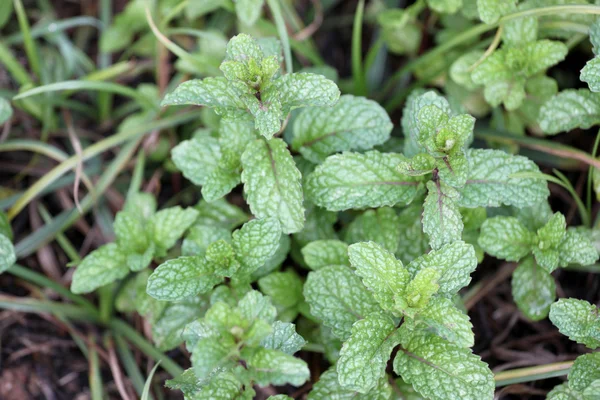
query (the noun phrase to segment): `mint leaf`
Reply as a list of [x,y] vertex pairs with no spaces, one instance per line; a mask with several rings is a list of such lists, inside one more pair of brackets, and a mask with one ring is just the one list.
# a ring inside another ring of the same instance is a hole
[[299,386],[305,383],[308,379],[310,375],[309,369],[304,361],[293,356],[277,350],[267,349],[262,348],[258,350],[246,360],[248,367],[253,369],[252,377],[259,386],[266,386],[270,384],[277,385],[292,384],[290,385]]
[[418,272],[426,268],[434,268],[441,273],[437,283],[439,286],[439,293],[452,295],[457,293],[463,287],[467,286],[471,280],[470,274],[474,271],[477,265],[477,259],[473,246],[461,241],[457,241],[441,248],[430,252],[412,261],[407,268],[413,278]]
[[408,272],[399,260],[390,252],[374,242],[363,242],[354,244],[348,247],[348,251],[349,259],[351,264],[356,270],[356,274],[361,277],[363,282],[371,291],[373,296],[380,304],[383,309],[388,310],[393,310],[395,302],[394,300],[395,296],[403,294],[409,281],[410,277]]
[[206,201],[211,202],[221,198],[230,193],[241,181],[240,173],[237,171],[232,171],[219,167],[212,171],[212,172],[207,178],[202,188],[202,196]]
[[287,115],[291,110],[302,107],[314,107],[319,106],[324,107],[334,105],[338,100],[340,96],[340,92],[336,84],[321,74],[309,73],[302,72],[284,75],[275,81],[274,88],[278,93],[279,100],[282,105],[284,115]]
[[113,227],[116,236],[116,240],[120,248],[126,253],[132,252],[137,253],[142,253],[147,249],[149,242],[145,222],[139,214],[125,211],[119,211],[116,216]]
[[429,241],[422,229],[421,219],[422,211],[422,206],[414,204],[401,211],[398,216],[399,221],[398,226],[400,233],[399,241],[396,253],[396,257],[406,263],[408,263],[425,253],[429,250]]
[[332,211],[337,211],[354,208],[390,206],[410,203],[417,191],[417,182],[416,178],[400,174],[396,170],[397,165],[402,161],[402,155],[370,151],[363,154],[355,153],[346,153],[330,156],[309,175],[305,187],[308,197],[318,205]]
[[182,83],[172,92],[166,95],[160,106],[175,105],[197,105],[215,108],[215,111],[220,114],[246,108],[243,99],[244,94],[249,93],[249,89],[241,82],[228,80],[223,77],[211,77],[200,80],[196,79],[187,81]]
[[259,139],[248,145],[242,157],[243,170],[242,175],[242,180],[248,203],[253,214],[259,218],[274,217],[279,219],[284,233],[291,233],[300,231],[304,224],[304,213],[302,188],[300,184],[301,175],[297,168],[285,142],[280,139],[273,139],[269,140]]
[[532,42],[537,39],[538,29],[538,19],[535,17],[523,17],[504,22],[504,29],[502,33],[502,40],[504,45],[509,46],[518,46],[524,43]]
[[248,216],[238,207],[227,202],[227,201],[221,199],[213,202],[209,203],[202,199],[194,208],[198,211],[199,215],[196,220],[196,224],[222,227],[230,230],[242,224],[248,220]]
[[571,298],[567,299],[559,299],[556,303],[552,304],[549,316],[552,323],[556,326],[561,333],[567,336],[572,340],[585,345],[592,349],[600,347],[600,312],[598,308],[586,301]]
[[352,150],[368,150],[388,140],[393,126],[389,117],[383,108],[377,103],[362,97],[357,97],[350,95],[344,95],[332,108],[321,108],[317,107],[304,109],[294,121],[294,137],[292,143],[292,148],[300,153],[309,160],[316,163],[323,162],[327,156],[337,152]]
[[380,307],[360,280],[348,266],[329,266],[316,271],[310,272],[304,286],[303,292],[306,300],[310,306],[310,313],[321,320],[325,326],[330,327],[335,335],[344,341],[350,336],[352,325],[358,320],[373,312],[380,312]]
[[192,350],[191,360],[194,371],[197,377],[201,379],[207,379],[220,370],[233,367],[233,363],[230,353],[235,345],[231,334],[227,334],[224,339],[215,336],[211,336],[200,339],[195,345]]
[[240,20],[246,25],[250,26],[254,25],[260,16],[264,2],[264,0],[237,0],[235,3],[235,8],[236,14]]
[[550,310],[550,307],[556,298],[556,285],[553,277],[547,272],[536,264],[533,258],[529,257],[520,262],[517,269],[513,272],[512,279],[512,295],[517,305],[526,317],[534,321],[538,321],[547,317]]
[[589,236],[584,233],[573,228],[568,228],[563,240],[560,245],[558,245],[557,250],[559,257],[559,265],[564,268],[570,264],[576,264],[584,266],[594,264],[598,259],[598,252],[591,241]]
[[566,221],[564,215],[560,213],[554,213],[545,225],[537,230],[537,235],[539,240],[538,247],[543,250],[546,249],[554,248],[564,241],[563,240],[566,234]]
[[391,252],[396,252],[398,246],[401,233],[400,218],[394,209],[389,207],[382,207],[375,210],[366,210],[363,214],[358,216],[348,227],[346,232],[345,239],[348,243],[355,243],[363,241],[372,241],[379,244]]
[[382,378],[378,381],[376,386],[367,393],[363,394],[351,389],[348,389],[340,385],[337,372],[335,366],[329,368],[326,372],[322,374],[317,382],[308,396],[308,400],[389,400],[392,393],[392,389],[386,378]]
[[167,351],[176,347],[184,341],[182,334],[186,325],[204,314],[208,307],[208,301],[200,297],[195,297],[180,303],[172,303],[167,305],[161,315],[152,326],[152,338],[157,347],[162,351]]
[[[102,246],[92,252],[85,257],[78,266],[73,276],[71,287],[72,292],[78,294],[91,292],[98,288],[125,277],[129,271],[127,266],[125,253],[124,255],[115,243],[111,243]],[[10,252],[8,252],[9,257],[7,261],[10,261]],[[1,236],[0,240],[5,237]]]
[[569,386],[575,390],[583,391],[587,388],[594,382],[600,379],[600,353],[585,354],[577,357],[569,373],[568,377],[569,383],[568,381]]
[[460,347],[432,334],[424,332],[418,332],[408,337],[394,360],[394,371],[400,375],[406,382],[411,384],[419,393],[432,400],[442,400],[454,398],[459,392],[461,400],[477,400],[493,398],[495,385],[493,375],[488,366],[468,349]]
[[258,280],[259,288],[263,293],[271,298],[278,311],[279,320],[290,321],[294,320],[298,313],[298,306],[303,300],[303,296],[302,291],[303,287],[303,283],[299,276],[292,270],[284,272],[274,272]]
[[471,75],[471,67],[477,63],[479,59],[483,56],[484,52],[480,50],[474,50],[459,57],[452,65],[449,71],[450,76],[453,81],[469,90],[474,90],[480,86],[473,81]]
[[449,14],[453,14],[460,9],[463,3],[463,0],[427,0],[427,3],[432,10],[442,13]]
[[469,163],[469,173],[465,187],[461,189],[459,202],[461,206],[470,208],[481,207],[497,207],[501,205],[512,205],[519,208],[534,205],[546,200],[549,194],[546,182],[542,179],[528,178],[512,178],[511,175],[521,172],[539,172],[537,165],[526,157],[511,155],[499,150],[472,149],[466,152]]
[[0,273],[7,271],[16,261],[16,256],[15,251],[13,245],[11,241],[8,237],[3,234],[0,234]]
[[147,293],[151,296],[157,299],[167,301],[174,301],[183,300],[199,293],[204,293],[209,291],[217,284],[221,282],[223,278],[214,273],[214,266],[210,264],[201,256],[189,256],[169,260],[160,265],[152,274],[148,280]]
[[239,273],[242,276],[248,276],[267,262],[276,252],[280,242],[281,232],[280,225],[276,219],[272,218],[265,218],[250,221],[243,225],[241,229],[235,231],[232,236],[232,244],[236,257],[241,265]]
[[313,270],[317,270],[330,265],[349,265],[348,252],[348,245],[342,241],[336,240],[318,240],[310,243],[303,247],[301,250],[305,263]]
[[517,218],[513,217],[498,216],[484,221],[481,227],[478,243],[485,252],[495,257],[509,261],[517,261],[529,254],[536,243],[536,235],[523,226]]
[[419,312],[416,318],[417,327],[421,324],[425,325],[427,330],[434,333],[450,342],[462,347],[468,348],[474,346],[474,340],[473,327],[467,314],[455,307],[453,301],[444,297],[434,297],[421,312]]
[[516,9],[515,0],[477,0],[477,8],[480,18],[484,23],[488,24],[492,24],[498,21],[499,18],[503,16]]
[[228,229],[218,226],[199,224],[194,224],[188,231],[182,243],[182,255],[186,256],[197,255],[204,255],[209,245],[219,240],[231,241],[231,234]]
[[575,390],[571,389],[567,382],[562,384],[558,385],[551,390],[548,394],[546,398],[548,400],[586,400],[581,393]]
[[343,345],[337,365],[338,378],[341,386],[362,393],[367,393],[376,386],[378,382],[385,374],[385,368],[390,357],[392,349],[399,343],[399,339],[394,321],[388,315],[375,313],[367,316],[363,319],[356,322],[352,327],[352,332],[350,337]]
[[218,140],[210,136],[197,136],[191,139],[183,141],[173,148],[171,153],[173,162],[186,178],[196,185],[204,185],[217,166],[221,156],[221,152]]
[[439,289],[438,281],[441,274],[436,268],[428,267],[420,270],[409,283],[406,288],[404,295],[395,297],[396,303],[395,308],[403,314],[412,318],[426,306],[427,306],[433,295],[437,293]]
[[438,249],[444,245],[461,239],[461,236],[464,225],[457,204],[459,197],[459,193],[453,188],[439,181],[436,182],[430,181],[427,184],[428,193],[424,205],[423,217],[422,222],[423,226],[423,230],[429,237],[430,246],[434,249]]
[[260,345],[268,349],[278,350],[288,354],[292,355],[301,350],[301,349],[307,342],[296,332],[295,325],[287,322],[275,321],[272,326],[272,332],[261,341]]
[[198,211],[192,208],[184,209],[178,206],[165,209],[159,211],[150,218],[149,223],[152,228],[152,236],[154,241],[161,249],[166,250],[174,246],[177,241],[182,237],[185,232],[195,221],[198,216]]
[[580,76],[580,80],[587,83],[589,87],[592,92],[600,92],[600,57],[596,57],[591,60],[589,60],[581,71]]
[[448,115],[451,111],[449,103],[445,98],[434,91],[415,90],[408,96],[404,109],[401,124],[406,139],[404,147],[404,154],[408,157],[412,157],[419,153],[425,152],[425,148],[418,142],[419,132],[420,134],[418,117],[421,109],[426,106],[430,105],[434,105]]
[[193,396],[193,400],[229,400],[233,399],[240,400],[249,400],[253,398],[254,394],[253,389],[244,389],[244,384],[237,379],[235,375],[229,372],[225,372],[219,374],[211,380],[209,384],[204,387],[201,391]]
[[248,145],[258,138],[254,126],[254,122],[248,114],[245,118],[239,118],[225,117],[220,121],[219,128],[219,136],[218,140],[220,148],[221,156],[219,160],[219,166],[230,171],[238,171],[241,167],[241,156]]
[[600,124],[600,94],[592,92],[586,89],[567,89],[554,96],[541,107],[539,118],[539,124],[542,130],[547,134],[556,134],[560,132],[567,131],[577,128],[588,129],[595,125]]

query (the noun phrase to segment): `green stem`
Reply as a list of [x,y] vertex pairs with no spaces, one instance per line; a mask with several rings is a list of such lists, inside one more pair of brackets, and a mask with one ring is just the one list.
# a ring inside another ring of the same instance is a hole
[[147,341],[135,330],[126,323],[118,319],[113,319],[109,325],[112,330],[126,339],[134,345],[149,357],[157,361],[161,361],[162,367],[174,377],[177,377],[185,371],[180,366],[167,356],[159,351],[151,344]]
[[[81,260],[79,254],[76,249],[68,238],[61,232],[56,232],[56,239],[58,243],[62,249],[69,258],[72,263],[78,264]],[[40,203],[38,206],[38,210],[45,224],[49,224],[53,221],[52,217],[44,205]]]
[[112,316],[113,308],[113,291],[111,285],[105,285],[107,286],[100,287],[97,292],[99,297],[99,306],[100,320],[102,324],[107,324],[110,320]]
[[279,2],[279,0],[266,0],[272,13],[283,48],[285,61],[286,65],[286,73],[293,73],[293,65],[290,45],[289,38],[286,25],[283,16]]
[[94,305],[83,297],[73,293],[68,289],[56,282],[37,272],[25,267],[15,264],[7,272],[13,275],[33,283],[42,287],[49,288],[65,298],[70,300],[82,307],[91,314],[98,315]]
[[90,334],[89,339],[91,345],[89,349],[89,375],[88,377],[90,385],[90,392],[92,400],[102,400],[104,396],[103,395],[103,385],[101,376],[100,371],[100,366],[98,354],[96,347],[96,342],[94,337]]
[[144,379],[137,365],[137,363],[128,345],[122,337],[121,335],[114,335],[116,347],[128,377],[133,385],[138,395],[141,395],[143,390],[144,384]]
[[573,361],[565,361],[556,363],[537,366],[504,371],[497,373],[494,378],[496,383],[496,387],[500,387],[518,383],[529,382],[567,375],[573,365]]
[[352,49],[351,53],[352,59],[352,71],[354,83],[354,91],[357,95],[366,96],[366,82],[362,62],[362,27],[364,12],[364,0],[359,0],[354,18],[352,37]]

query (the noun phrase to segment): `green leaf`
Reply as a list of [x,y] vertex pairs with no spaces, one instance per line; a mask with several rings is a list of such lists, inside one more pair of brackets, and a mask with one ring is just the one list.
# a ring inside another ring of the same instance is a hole
[[409,263],[429,250],[429,241],[422,229],[421,219],[422,211],[421,205],[414,204],[401,211],[398,216],[399,220],[398,228],[400,232],[399,243],[396,253],[396,257],[405,263]]
[[329,368],[326,372],[321,375],[318,381],[314,386],[308,396],[308,400],[389,400],[392,393],[392,389],[386,377],[382,378],[378,381],[376,386],[367,393],[363,394],[344,387],[340,385],[337,372],[335,366]]
[[352,150],[368,150],[387,141],[390,136],[393,125],[385,110],[377,103],[362,97],[357,97],[350,95],[345,95],[332,107],[328,108],[318,107],[308,108],[300,113],[294,122],[294,137],[292,143],[292,148],[300,153],[309,160],[316,163],[322,163],[327,156],[338,152]]
[[0,234],[0,273],[7,271],[16,261],[16,256],[15,251],[13,245],[11,241],[8,237],[3,234]]
[[232,245],[238,260],[242,266],[239,272],[240,276],[248,276],[267,262],[276,252],[280,242],[281,232],[280,225],[276,219],[272,218],[264,218],[250,221],[243,225],[241,229],[235,231],[232,236]]
[[473,82],[471,75],[471,67],[477,63],[479,59],[483,56],[484,52],[480,50],[474,50],[460,56],[452,65],[449,71],[450,76],[453,81],[469,90],[475,90],[479,85]]
[[180,142],[179,144],[172,149],[172,160],[185,177],[193,183],[197,185],[204,185],[217,167],[221,154],[219,143],[217,139],[210,136],[195,136],[194,138]]
[[538,247],[543,250],[545,249],[554,248],[562,242],[566,234],[566,221],[564,215],[560,213],[554,213],[545,225],[537,230],[537,235],[539,240]]
[[252,378],[259,386],[266,386],[270,384],[277,385],[281,385],[290,384],[296,386],[300,386],[308,380],[310,373],[308,367],[304,361],[281,351],[263,348],[258,350],[250,357],[246,360],[248,367],[252,369]]
[[369,393],[371,389],[375,388],[379,381],[385,374],[385,369],[393,348],[400,342],[396,329],[396,323],[386,314],[375,313],[367,316],[353,325],[351,336],[343,345],[337,365],[337,370],[339,382],[342,387],[362,393]]
[[116,236],[116,240],[119,247],[124,253],[144,253],[149,245],[147,230],[145,225],[145,221],[140,217],[138,213],[134,213],[125,211],[121,211],[117,213],[113,226],[114,231]]
[[581,393],[575,390],[571,389],[567,382],[562,384],[558,385],[551,390],[548,394],[546,398],[548,400],[586,400]]
[[580,73],[580,80],[587,83],[589,87],[592,92],[600,92],[600,57],[596,57],[588,61]]
[[504,29],[502,33],[502,40],[504,45],[509,46],[518,46],[524,43],[532,42],[537,39],[538,29],[538,19],[535,17],[524,17],[506,21],[504,24]]
[[337,211],[354,208],[390,206],[409,203],[417,193],[417,178],[411,177],[398,173],[396,168],[403,158],[398,154],[370,151],[363,154],[355,153],[346,153],[330,156],[309,175],[305,187],[308,197],[318,205],[332,211]]
[[448,341],[462,347],[468,348],[474,346],[474,340],[473,327],[467,314],[455,307],[453,301],[444,297],[434,297],[421,312],[419,312],[416,318],[417,327],[419,323],[426,326],[428,330]]
[[227,372],[219,374],[211,380],[209,384],[204,387],[201,391],[193,396],[193,400],[230,400],[234,399],[239,400],[249,400],[253,398],[253,388],[245,389],[243,383],[238,380],[233,373]]
[[215,336],[203,338],[197,342],[192,350],[191,360],[194,371],[197,377],[201,379],[206,379],[210,377],[221,369],[230,368],[233,366],[233,362],[230,358],[231,356],[230,351],[235,348],[235,342],[230,334],[226,334],[227,340]]
[[165,209],[159,211],[150,218],[149,222],[152,228],[152,234],[155,243],[163,249],[169,249],[174,246],[177,241],[182,237],[185,232],[195,221],[198,216],[198,211],[192,208],[184,209],[178,206]]
[[464,227],[461,215],[458,208],[458,203],[459,193],[453,188],[439,181],[436,182],[430,181],[427,184],[428,193],[424,204],[423,219],[422,217],[423,230],[429,237],[430,246],[435,250],[445,245],[461,239],[462,231]]
[[206,262],[205,258],[201,256],[190,256],[188,257],[180,257],[166,261],[157,268],[148,279],[147,293],[158,300],[173,301],[183,300],[199,293],[206,293],[224,279],[214,273],[214,266]]
[[219,124],[219,142],[221,157],[219,161],[219,166],[230,171],[236,171],[241,169],[241,157],[247,146],[252,142],[258,138],[254,126],[254,122],[248,114],[245,118],[238,118],[226,117],[222,118]]
[[556,134],[560,132],[572,130],[576,128],[588,129],[595,125],[600,124],[600,94],[592,92],[586,89],[568,89],[561,92],[554,96],[541,107],[539,118],[539,124],[542,130],[547,134]]
[[129,271],[126,261],[126,257],[114,242],[100,247],[86,256],[78,266],[73,276],[71,287],[72,292],[78,294],[91,292],[98,288],[125,277]]
[[291,233],[300,231],[304,225],[303,191],[300,184],[301,176],[284,141],[278,138],[269,140],[259,139],[250,144],[242,156],[242,164],[244,169],[242,173],[242,180],[248,203],[253,214],[259,218],[274,217],[279,219],[284,233]]
[[5,99],[0,97],[0,124],[2,124],[11,118],[13,111],[11,106],[8,100]]
[[219,240],[231,241],[231,234],[228,229],[218,226],[199,224],[194,224],[189,230],[182,243],[182,255],[186,256],[197,255],[204,255],[207,249],[210,244]]
[[12,240],[13,238],[13,234],[10,222],[8,218],[4,212],[0,211],[0,235],[5,235],[8,239]]
[[422,395],[432,400],[442,400],[455,399],[458,395],[461,400],[480,400],[493,398],[495,385],[493,375],[488,366],[468,349],[460,347],[432,334],[424,332],[417,332],[413,335],[410,335],[406,343],[402,343],[402,347],[394,360],[394,371],[400,375],[406,382],[411,384]]
[[536,243],[536,238],[535,234],[522,225],[518,219],[514,217],[498,216],[484,221],[481,227],[478,243],[485,252],[495,257],[509,261],[517,261],[531,253],[533,247]]
[[535,163],[525,157],[512,155],[499,150],[473,149],[466,153],[469,163],[469,174],[465,187],[460,190],[461,195],[459,201],[460,206],[469,208],[482,207],[497,207],[501,205],[512,205],[519,208],[534,205],[546,200],[549,194],[546,182],[542,179],[530,178],[514,178],[510,175],[522,172],[539,172],[539,169]]
[[431,267],[427,267],[418,271],[412,280],[408,284],[404,295],[395,297],[396,303],[395,308],[403,314],[412,318],[418,312],[427,306],[432,296],[438,292],[439,288],[438,281],[441,275],[438,269]]
[[338,100],[340,96],[340,91],[335,83],[324,76],[320,74],[310,73],[294,73],[284,75],[275,81],[273,88],[276,91],[283,108],[283,114],[287,115],[291,110],[302,107],[325,107],[334,105]]
[[172,92],[166,95],[162,101],[160,106],[175,105],[196,105],[214,108],[217,113],[222,114],[240,109],[246,109],[246,105],[243,100],[243,95],[249,93],[249,89],[244,83],[237,81],[230,81],[223,77],[209,77],[201,80],[197,79],[186,81],[181,84]]
[[395,209],[388,207],[382,207],[375,210],[367,210],[356,218],[348,227],[346,232],[345,239],[348,243],[355,243],[363,241],[372,241],[379,244],[391,252],[396,252],[398,246],[401,233],[400,217],[396,213]]
[[594,264],[598,259],[598,252],[590,239],[590,236],[583,231],[580,231],[573,228],[568,228],[563,240],[557,248],[559,256],[559,264],[561,267],[565,267],[571,264],[575,264],[584,266]]
[[344,341],[350,336],[352,325],[358,320],[363,318],[370,313],[380,311],[380,307],[358,277],[351,269],[345,266],[329,266],[316,271],[310,272],[304,286],[304,296],[310,307],[311,314],[322,321],[324,325],[330,327],[335,335]]
[[257,21],[261,14],[262,8],[264,4],[264,0],[237,0],[235,3],[235,8],[236,14],[240,20],[244,25],[251,26]]
[[529,257],[520,262],[517,269],[513,272],[512,279],[512,295],[519,309],[526,317],[534,321],[538,321],[547,317],[550,310],[550,307],[556,298],[556,285],[553,277],[547,272],[536,264],[533,258]]
[[294,354],[302,349],[306,342],[296,331],[294,324],[286,322],[275,321],[272,326],[272,332],[261,341],[260,345],[268,349],[278,350],[290,355]]
[[237,171],[231,171],[218,167],[208,176],[204,185],[202,188],[202,196],[206,201],[211,202],[221,198],[230,193],[241,181],[240,173]]
[[568,374],[569,386],[575,390],[583,391],[595,381],[600,380],[600,353],[596,352],[597,353],[585,354],[576,358],[571,369]]
[[186,325],[204,314],[208,307],[208,303],[206,299],[199,297],[195,297],[180,303],[169,303],[158,320],[152,326],[152,338],[158,349],[162,351],[167,351],[175,348],[184,341],[182,334]]
[[404,154],[408,157],[412,157],[419,153],[425,152],[424,148],[418,141],[419,134],[418,117],[421,109],[426,106],[433,105],[440,109],[447,114],[451,113],[450,105],[446,99],[434,91],[414,90],[409,96],[405,105],[401,122],[403,131],[406,138],[404,149]]
[[440,276],[437,282],[439,285],[439,293],[451,295],[455,294],[463,287],[467,286],[471,280],[470,274],[474,271],[477,266],[477,258],[473,246],[462,241],[458,241],[441,248],[430,252],[412,261],[407,268],[413,278],[418,272],[426,268],[435,268],[440,272]]
[[356,275],[360,276],[366,287],[370,289],[374,298],[378,301],[383,309],[388,310],[393,310],[395,302],[394,299],[396,295],[403,295],[410,278],[409,274],[400,261],[395,258],[394,254],[374,242],[364,242],[351,245],[348,249],[348,253],[351,265],[356,269]]
[[499,18],[507,14],[516,9],[515,2],[514,0],[477,0],[477,9],[481,20],[487,24],[492,24],[498,21]]
[[568,299],[559,299],[556,303],[552,304],[549,317],[553,324],[558,327],[559,331],[574,341],[583,344],[592,349],[600,347],[600,310],[595,306],[586,301],[570,298]]
[[223,227],[230,230],[242,224],[248,220],[248,216],[238,207],[222,199],[209,203],[202,199],[195,208],[199,213],[195,224],[199,224]]
[[435,11],[441,13],[449,14],[453,14],[459,10],[463,3],[463,0],[426,0],[430,8]]
[[297,315],[299,303],[303,301],[303,296],[302,291],[303,287],[303,283],[299,276],[292,270],[284,272],[274,272],[258,280],[259,288],[263,293],[271,298],[278,311],[279,319],[287,321],[293,321]]
[[318,240],[310,243],[303,247],[301,250],[305,263],[313,270],[317,270],[330,265],[349,265],[348,252],[348,244],[338,240]]

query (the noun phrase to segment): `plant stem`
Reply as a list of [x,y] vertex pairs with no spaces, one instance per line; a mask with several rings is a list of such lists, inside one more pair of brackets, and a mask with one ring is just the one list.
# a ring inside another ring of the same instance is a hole
[[290,45],[288,33],[279,2],[279,0],[267,0],[268,5],[271,10],[283,48],[285,61],[286,65],[286,73],[293,73],[293,65]]
[[109,326],[113,331],[122,336],[134,345],[149,357],[157,361],[161,361],[162,367],[174,377],[177,377],[185,371],[181,367],[167,356],[158,350],[129,325],[121,320],[117,319],[112,319]]
[[354,90],[355,94],[362,96],[366,95],[366,82],[362,62],[362,27],[364,11],[364,0],[359,0],[355,14],[354,19],[352,37],[352,48],[351,52],[352,60],[352,70],[354,85]]
[[572,361],[564,361],[566,362],[561,362],[537,366],[504,371],[497,373],[494,378],[496,383],[496,387],[506,386],[511,384],[527,382],[567,375],[574,362]]
[[103,400],[103,387],[102,380],[100,372],[100,368],[98,354],[96,347],[96,341],[94,336],[90,335],[89,338],[89,342],[92,344],[89,348],[89,377],[91,400]]
[[17,15],[18,22],[23,35],[25,51],[31,68],[36,76],[40,79],[41,70],[41,66],[38,52],[34,41],[32,37],[29,23],[24,9],[21,0],[14,0],[14,8]]
[[116,346],[122,363],[124,367],[128,377],[133,385],[138,395],[141,395],[143,390],[144,384],[144,380],[142,375],[137,365],[137,363],[127,344],[120,334],[114,336]]
[[15,264],[7,272],[13,275],[33,283],[42,287],[49,288],[65,298],[70,300],[82,307],[92,314],[97,314],[95,306],[83,297],[73,293],[68,289],[56,282],[37,272],[25,267]]

